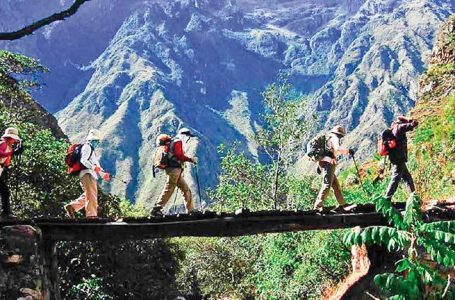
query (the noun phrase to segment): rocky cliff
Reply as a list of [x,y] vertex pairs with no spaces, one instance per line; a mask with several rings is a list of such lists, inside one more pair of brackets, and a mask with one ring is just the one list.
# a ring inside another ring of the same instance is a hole
[[[345,140],[359,149],[364,158],[373,151],[372,141],[396,113],[405,113],[414,106],[417,96],[417,78],[424,71],[437,26],[455,10],[455,3],[449,0],[327,1],[262,1],[196,0],[192,1],[172,1],[90,2],[73,18],[46,29],[36,35],[14,43],[0,45],[35,54],[44,60],[53,60],[48,86],[38,97],[43,105],[55,111],[63,108],[57,115],[63,129],[74,139],[80,139],[90,127],[100,127],[106,134],[103,149],[104,163],[129,184],[114,182],[111,191],[145,203],[150,203],[161,183],[151,178],[151,159],[154,139],[159,132],[174,133],[179,127],[188,126],[198,133],[199,138],[190,142],[190,152],[201,157],[200,169],[203,188],[215,184],[218,165],[216,147],[221,143],[229,144],[238,139],[253,156],[258,154],[250,136],[260,124],[261,91],[281,73],[285,73],[298,92],[309,96],[309,112],[319,115],[319,129],[327,128],[336,123],[344,124],[351,132]],[[193,170],[187,170],[190,178]]]

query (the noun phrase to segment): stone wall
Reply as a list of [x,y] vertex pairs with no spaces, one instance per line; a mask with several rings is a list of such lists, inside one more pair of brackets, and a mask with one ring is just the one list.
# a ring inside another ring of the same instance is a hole
[[25,299],[29,300],[40,299],[46,299],[45,292],[46,283],[44,272],[43,244],[41,231],[37,228],[27,225],[17,225],[13,226],[7,226],[0,228],[0,300]]

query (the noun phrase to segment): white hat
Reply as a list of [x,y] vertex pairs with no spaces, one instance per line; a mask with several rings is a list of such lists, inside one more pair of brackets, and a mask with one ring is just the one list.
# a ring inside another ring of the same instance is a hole
[[185,128],[181,128],[178,132],[179,135],[186,135],[191,137],[195,137],[196,136],[192,134],[190,130],[191,129]]
[[4,135],[3,134],[2,138],[11,138],[17,141],[21,141],[18,134],[19,134],[17,129],[12,127],[6,129]]
[[101,140],[101,134],[99,130],[95,129],[91,129],[89,132],[89,133],[86,138],[87,141],[100,140]]

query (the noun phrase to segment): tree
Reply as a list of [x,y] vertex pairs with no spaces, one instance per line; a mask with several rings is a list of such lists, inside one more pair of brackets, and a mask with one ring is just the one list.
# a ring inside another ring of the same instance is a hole
[[[9,182],[12,192],[12,209],[14,214],[21,219],[39,217],[64,217],[63,203],[80,196],[81,191],[78,177],[67,175],[64,159],[69,143],[53,118],[31,99],[28,89],[40,86],[34,77],[47,70],[34,59],[0,50],[0,130],[10,126],[17,127],[23,140],[24,151],[20,162],[15,158],[11,167]],[[62,296],[66,299],[137,299],[141,298],[158,299],[175,298],[175,290],[173,286],[177,263],[178,251],[166,241],[121,241],[117,243],[89,242],[58,242],[59,264]],[[145,215],[146,212],[126,201],[101,191],[99,192],[100,213],[101,217],[134,216]]]
[[[183,289],[194,295],[201,293],[203,298],[216,299],[228,295],[243,299],[308,299],[319,297],[328,282],[341,278],[348,272],[350,251],[342,242],[342,233],[338,231],[322,231],[316,232],[283,233],[233,238],[213,239],[180,239],[181,249],[185,250],[185,258],[181,262],[179,281]],[[288,83],[277,83],[272,85],[263,93],[265,111],[263,115],[262,127],[253,137],[262,152],[262,156],[255,158],[240,150],[240,143],[220,147],[221,163],[218,187],[208,192],[215,201],[215,208],[224,211],[231,211],[241,207],[246,207],[252,210],[269,210],[273,207],[288,209],[308,209],[317,194],[312,185],[313,177],[296,178],[292,173],[292,168],[298,158],[300,147],[307,134],[307,128],[312,124],[301,116],[305,110],[305,100],[294,92]]]
[[21,38],[32,33],[40,28],[50,24],[54,22],[63,20],[73,15],[77,12],[81,5],[91,0],[76,0],[71,6],[71,7],[65,10],[42,19],[16,31],[10,32],[0,32],[0,40],[16,40]]
[[261,151],[265,154],[265,159],[253,160],[247,154],[238,152],[238,142],[229,148],[222,145],[219,150],[222,157],[221,166],[220,183],[217,188],[209,193],[220,205],[232,208],[249,205],[251,209],[268,209],[272,203],[275,210],[279,207],[289,208],[296,205],[297,200],[294,191],[298,193],[299,200],[313,196],[309,178],[298,180],[289,171],[298,159],[298,148],[306,136],[309,124],[307,119],[300,116],[305,110],[305,102],[301,96],[294,94],[289,83],[274,83],[263,93],[265,112],[262,116],[262,126],[252,138],[256,141]]
[[451,299],[455,296],[455,288],[451,285],[450,276],[446,275],[455,267],[455,221],[445,221],[430,223],[424,223],[422,213],[420,209],[420,199],[413,194],[407,199],[406,208],[402,216],[387,199],[380,197],[375,198],[376,210],[387,217],[392,227],[382,226],[367,227],[359,232],[352,232],[347,234],[344,239],[347,245],[375,244],[387,247],[388,251],[402,251],[406,256],[396,263],[395,273],[386,273],[375,276],[374,281],[382,290],[390,295],[390,299],[440,299],[444,298]]

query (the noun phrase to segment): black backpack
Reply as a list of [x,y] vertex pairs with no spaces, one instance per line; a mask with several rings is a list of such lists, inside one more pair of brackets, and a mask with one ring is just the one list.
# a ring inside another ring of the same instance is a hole
[[392,149],[396,148],[397,144],[397,141],[395,136],[393,133],[392,129],[385,129],[378,138],[378,145],[377,143],[378,149],[378,154],[382,156],[386,156],[389,155],[389,151]]
[[327,148],[327,140],[326,134],[322,133],[313,138],[307,145],[306,154],[311,159],[314,161],[318,161],[322,160],[325,156],[333,157],[333,153],[328,149]]

